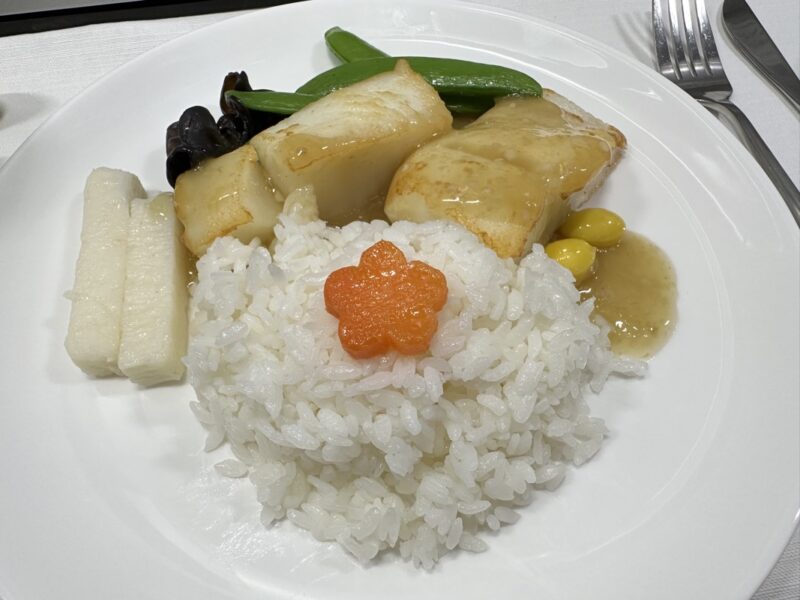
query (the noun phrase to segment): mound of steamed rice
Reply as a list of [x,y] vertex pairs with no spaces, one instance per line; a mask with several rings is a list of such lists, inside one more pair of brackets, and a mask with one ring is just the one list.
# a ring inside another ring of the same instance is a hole
[[[323,541],[336,541],[361,561],[368,561],[382,551],[397,548],[401,556],[427,569],[452,548],[481,552],[487,547],[479,532],[515,523],[537,488],[555,489],[563,479],[568,465],[581,465],[598,451],[607,430],[601,420],[590,416],[584,393],[587,387],[597,393],[610,373],[642,374],[643,364],[618,358],[610,352],[606,331],[590,321],[591,301],[581,303],[570,274],[547,257],[538,245],[518,264],[500,259],[469,232],[454,223],[353,223],[343,228],[330,228],[320,221],[303,224],[282,216],[272,253],[254,243],[247,246],[232,238],[219,238],[197,264],[198,280],[192,291],[190,344],[186,364],[198,399],[191,407],[208,431],[207,451],[227,442],[235,457],[216,465],[223,476],[248,477],[256,487],[265,526],[285,517]],[[381,238],[395,243],[410,260],[421,260],[443,271],[450,291],[429,351],[420,357],[391,354],[367,360],[354,359],[344,352],[337,337],[337,320],[325,311],[322,286],[331,270],[357,263],[363,251]]]

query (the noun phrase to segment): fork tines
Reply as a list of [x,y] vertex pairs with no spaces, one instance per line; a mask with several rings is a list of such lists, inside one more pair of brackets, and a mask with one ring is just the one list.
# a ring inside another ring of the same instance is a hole
[[677,83],[699,78],[705,80],[725,77],[714,40],[704,0],[653,0],[652,15],[656,44],[656,52],[660,72]]

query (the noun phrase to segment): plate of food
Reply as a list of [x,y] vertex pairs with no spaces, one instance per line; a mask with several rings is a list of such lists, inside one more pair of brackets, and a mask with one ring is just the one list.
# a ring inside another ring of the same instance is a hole
[[6,484],[0,492],[0,596],[107,598],[474,598],[535,596],[541,598],[749,598],[777,558],[796,524],[800,495],[798,373],[798,230],[766,176],[740,145],[694,101],[655,73],[601,44],[545,22],[470,3],[332,1],[289,4],[225,21],[154,50],[97,82],[57,112],[0,169],[4,332],[0,443]]

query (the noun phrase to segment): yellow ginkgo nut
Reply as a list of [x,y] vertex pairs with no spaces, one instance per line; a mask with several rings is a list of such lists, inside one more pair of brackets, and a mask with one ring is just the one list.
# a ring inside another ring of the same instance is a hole
[[548,244],[545,248],[546,254],[572,273],[577,283],[579,283],[591,273],[593,268],[596,256],[596,249],[585,241],[580,239],[572,238],[568,238],[555,241]]
[[577,211],[570,214],[558,229],[559,234],[566,238],[575,238],[580,239],[598,248],[604,248],[612,246],[618,243],[624,232],[626,227],[624,220],[614,212],[600,208],[590,208]]

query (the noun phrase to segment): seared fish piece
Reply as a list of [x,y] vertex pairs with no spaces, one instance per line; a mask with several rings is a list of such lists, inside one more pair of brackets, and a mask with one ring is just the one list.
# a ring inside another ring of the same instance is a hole
[[545,90],[542,98],[510,97],[499,100],[495,106],[475,121],[420,148],[405,161],[393,178],[385,204],[385,212],[391,221],[406,220],[421,222],[439,219],[449,219],[460,223],[478,236],[501,257],[521,257],[529,251],[533,243],[546,241],[570,211],[582,205],[598,187],[619,158],[627,142],[620,131],[587,113],[551,90]]
[[196,256],[201,256],[216,238],[228,235],[236,237],[245,244],[258,236],[264,245],[272,241],[273,230],[282,207],[282,197],[275,190],[259,164],[257,155],[252,146],[245,145],[227,154],[206,160],[192,170],[185,172],[178,177],[175,188],[174,199],[176,213],[184,228],[182,239],[187,248]]
[[333,92],[256,136],[250,142],[257,152],[259,160],[280,192],[285,196],[300,187],[312,184],[317,196],[320,217],[334,225],[342,225],[359,218],[378,216],[392,177],[402,162],[420,145],[451,129],[452,117],[435,90],[404,61],[399,60],[395,69]]
[[121,332],[121,318],[126,274],[127,244],[130,202],[134,198],[142,198],[147,195],[136,175],[119,170],[98,167],[89,176],[85,185],[80,249],[75,271],[75,278],[70,297],[72,303],[67,336],[65,343],[67,351],[73,362],[87,374],[98,376],[120,374],[118,360]]

